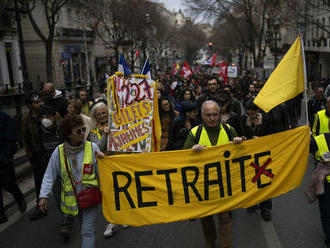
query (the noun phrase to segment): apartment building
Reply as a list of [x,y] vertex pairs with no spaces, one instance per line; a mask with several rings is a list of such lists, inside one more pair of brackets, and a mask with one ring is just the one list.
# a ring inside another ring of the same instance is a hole
[[23,79],[21,68],[20,55],[18,41],[16,25],[14,19],[14,12],[10,10],[6,9],[6,6],[2,6],[0,10],[0,94],[3,92],[13,92],[17,90],[21,85],[22,87]]

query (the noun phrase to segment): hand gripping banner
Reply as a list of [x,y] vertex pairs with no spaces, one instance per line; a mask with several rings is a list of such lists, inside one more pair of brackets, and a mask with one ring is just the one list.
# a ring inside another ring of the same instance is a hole
[[300,185],[308,162],[310,131],[308,127],[304,126],[291,130],[242,142],[241,144],[229,144],[221,146],[210,147],[201,152],[195,152],[188,150],[110,156],[103,159],[98,160],[101,189],[103,197],[102,207],[105,218],[111,223],[138,226],[179,221],[198,218],[239,208],[245,208],[285,193]]

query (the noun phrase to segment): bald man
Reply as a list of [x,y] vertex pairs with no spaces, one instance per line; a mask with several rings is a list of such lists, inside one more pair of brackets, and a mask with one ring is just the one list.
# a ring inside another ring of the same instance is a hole
[[56,90],[54,84],[49,82],[45,82],[43,88],[43,93],[45,97],[44,104],[52,107],[60,114],[62,118],[67,114],[67,100],[62,96],[62,92],[58,90]]
[[[233,143],[238,144],[242,142],[243,138],[237,136],[235,129],[229,125],[221,122],[220,119],[220,107],[214,100],[206,100],[201,107],[201,112],[203,123],[191,129],[186,139],[183,149],[188,149],[192,148],[194,152],[202,152],[205,147],[226,144],[232,141]],[[217,214],[219,221],[219,228],[218,232],[220,240],[221,240],[222,248],[232,248],[232,225],[230,212],[225,212]],[[216,232],[215,224],[212,216],[207,216],[202,218],[201,219],[201,223],[205,241],[205,248],[215,248],[215,242],[217,237]]]

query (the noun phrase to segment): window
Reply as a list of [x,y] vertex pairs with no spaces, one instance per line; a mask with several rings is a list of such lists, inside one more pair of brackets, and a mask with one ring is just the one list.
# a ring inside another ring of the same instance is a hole
[[12,57],[12,43],[6,42],[5,45],[6,58],[7,62],[8,70],[10,85],[12,87],[16,86],[15,85],[14,78],[13,68]]
[[[329,39],[330,37],[330,17],[328,17],[328,23],[327,28],[329,33],[328,34]],[[330,1],[330,0],[329,0],[329,1]]]

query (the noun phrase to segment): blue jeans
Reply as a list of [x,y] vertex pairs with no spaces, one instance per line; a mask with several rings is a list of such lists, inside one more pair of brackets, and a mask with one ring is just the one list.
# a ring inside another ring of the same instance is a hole
[[93,207],[87,208],[82,210],[82,220],[81,224],[82,248],[94,248],[95,246],[95,222],[97,210],[97,205]]
[[[95,222],[97,210],[97,206],[96,206],[84,209],[80,212],[81,218],[81,240],[82,238],[81,247],[84,248],[94,248],[95,246]],[[63,223],[69,223],[70,227],[73,220],[74,216],[63,214]]]

